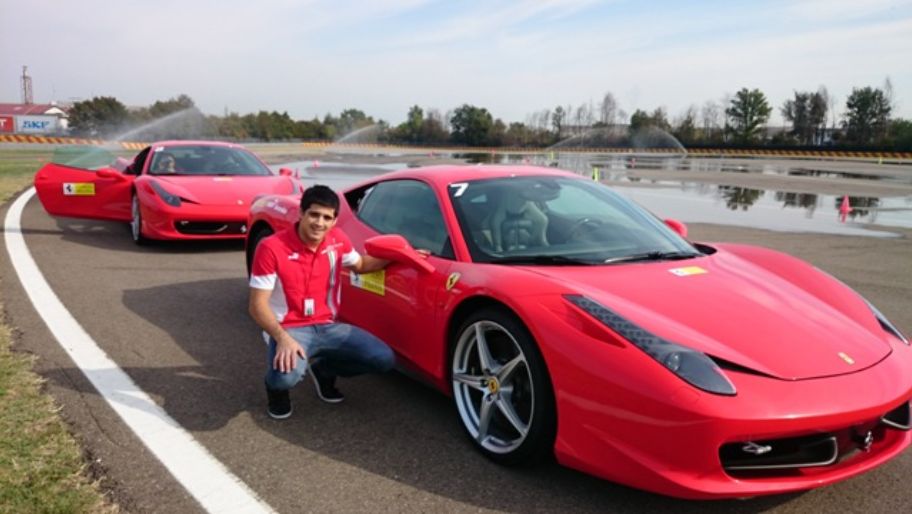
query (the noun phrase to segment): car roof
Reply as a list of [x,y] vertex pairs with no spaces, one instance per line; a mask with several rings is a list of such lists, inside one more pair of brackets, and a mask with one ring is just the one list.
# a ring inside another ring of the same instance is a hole
[[530,176],[552,176],[582,178],[579,174],[554,168],[538,166],[492,165],[445,165],[411,168],[393,172],[383,175],[379,180],[390,180],[410,178],[419,179],[432,184],[437,188],[445,187],[449,184],[484,179]]
[[243,148],[243,146],[239,144],[229,142],[219,141],[195,140],[166,140],[164,141],[158,141],[151,144],[150,146],[163,146],[167,147],[182,146],[211,146],[231,148]]

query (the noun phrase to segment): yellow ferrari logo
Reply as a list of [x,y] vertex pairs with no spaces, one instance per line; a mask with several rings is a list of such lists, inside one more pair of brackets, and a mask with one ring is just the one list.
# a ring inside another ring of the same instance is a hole
[[838,354],[840,358],[842,358],[847,364],[852,365],[855,363],[854,358],[853,360],[850,356],[843,352],[839,352]]
[[63,194],[66,196],[95,196],[95,184],[90,182],[91,183],[63,183]]
[[455,272],[450,274],[447,280],[446,285],[446,290],[448,291],[452,289],[458,281],[461,275],[459,272]]
[[488,389],[491,394],[496,394],[499,390],[499,384],[497,380],[493,378],[492,378],[488,380],[486,385]]
[[385,270],[380,270],[371,273],[359,274],[352,272],[350,275],[351,285],[358,288],[383,296],[385,295]]

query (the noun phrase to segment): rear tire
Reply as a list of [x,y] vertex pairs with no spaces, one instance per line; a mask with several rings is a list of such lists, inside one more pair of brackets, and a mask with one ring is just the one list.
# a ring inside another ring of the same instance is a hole
[[470,315],[459,329],[451,353],[450,366],[454,400],[463,428],[478,450],[487,457],[499,463],[508,465],[531,464],[552,456],[557,424],[553,389],[544,361],[532,336],[520,320],[512,313],[500,308],[485,308]]
[[135,244],[142,246],[148,243],[148,239],[142,234],[142,218],[140,205],[137,194],[133,193],[131,204],[131,213],[132,213],[130,225],[132,238]]
[[249,278],[251,272],[256,249],[262,240],[275,232],[268,225],[258,229],[249,238],[246,250],[246,257],[247,273]]

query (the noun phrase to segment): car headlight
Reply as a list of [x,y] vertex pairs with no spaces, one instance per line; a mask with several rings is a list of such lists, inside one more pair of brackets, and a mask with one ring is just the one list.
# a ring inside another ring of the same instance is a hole
[[181,198],[165,190],[158,182],[154,181],[150,181],[151,186],[162,200],[169,205],[176,207],[179,207],[181,204]]
[[732,396],[737,394],[736,389],[715,362],[703,353],[666,340],[647,331],[593,300],[581,295],[564,295],[567,300],[593,317],[643,351],[683,380],[702,390],[715,394]]
[[880,324],[883,329],[900,339],[905,345],[909,346],[910,344],[909,340],[905,337],[901,333],[875,306],[865,299],[865,301]]

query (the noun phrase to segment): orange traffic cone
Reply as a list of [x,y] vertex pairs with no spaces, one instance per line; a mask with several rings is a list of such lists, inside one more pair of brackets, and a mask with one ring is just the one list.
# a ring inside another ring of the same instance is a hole
[[844,195],[842,199],[839,209],[840,222],[845,223],[848,215],[853,209],[850,205],[848,196]]

